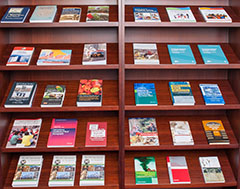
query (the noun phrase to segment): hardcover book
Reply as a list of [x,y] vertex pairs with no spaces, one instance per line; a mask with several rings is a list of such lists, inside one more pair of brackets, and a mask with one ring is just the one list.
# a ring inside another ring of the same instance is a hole
[[159,59],[158,55],[157,46],[156,44],[145,44],[135,43],[133,44],[134,56],[134,64],[141,64],[139,65],[148,64],[159,64]]
[[64,7],[62,10],[61,16],[60,17],[59,22],[79,22],[80,20],[81,12],[81,8],[79,7]]
[[202,121],[206,136],[209,144],[212,145],[230,144],[230,142],[221,120],[204,120]]
[[78,123],[77,119],[55,119],[55,117],[52,121],[52,123],[48,139],[47,147],[49,148],[58,147],[74,147],[75,143],[76,134],[77,130],[77,123]]
[[225,181],[223,173],[217,156],[211,156],[209,157],[199,157],[200,165],[201,165],[202,173],[204,177],[205,183],[225,183]]
[[55,5],[51,5],[53,6],[36,6],[36,7],[29,21],[31,22],[29,23],[52,23],[54,19],[55,15],[57,11],[57,6]]
[[76,159],[77,159],[76,155],[54,155],[53,159],[52,164],[50,175],[48,183],[48,186],[74,186],[75,173],[76,167]]
[[87,16],[86,18],[86,22],[108,22],[109,20],[109,6],[88,6]]
[[166,7],[167,12],[170,20],[172,22],[196,22],[196,20],[192,12],[190,7]]
[[149,7],[134,7],[133,10],[134,14],[135,22],[161,22],[159,14],[157,8]]
[[232,19],[231,18],[224,9],[225,8],[219,7],[199,7],[199,9],[202,15],[206,22],[232,22]]
[[8,96],[6,101],[4,105],[5,108],[27,108],[32,106],[32,101],[34,97],[37,86],[37,83],[35,82],[14,82]]
[[9,7],[5,14],[4,15],[1,20],[1,23],[23,23],[25,20],[30,10],[30,8],[28,7]]
[[103,186],[105,181],[105,155],[83,155],[82,158],[81,170],[80,177],[80,186]]
[[28,66],[30,62],[35,48],[33,47],[14,47],[14,48],[10,56],[6,65],[7,66]]
[[192,51],[190,45],[168,45],[168,49],[170,57],[172,64],[196,64],[196,60],[195,59]]
[[135,177],[136,185],[143,184],[158,184],[157,172],[155,158],[153,157],[135,157],[134,159],[135,173]]
[[157,127],[155,118],[130,118],[128,119],[129,123],[130,142],[130,146],[159,146],[159,142],[158,135]]
[[107,143],[107,122],[88,122],[87,125],[86,138],[85,143],[85,147],[106,147]]
[[156,106],[158,105],[156,93],[155,88],[155,84],[153,83],[134,83],[134,88],[135,100],[136,106]]

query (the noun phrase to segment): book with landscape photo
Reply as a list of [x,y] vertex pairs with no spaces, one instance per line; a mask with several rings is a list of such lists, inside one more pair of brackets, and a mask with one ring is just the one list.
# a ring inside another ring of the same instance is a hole
[[30,8],[28,7],[9,7],[4,15],[1,20],[1,23],[23,23],[25,20],[30,10]]
[[86,18],[86,22],[108,22],[109,20],[109,6],[88,6],[88,9]]
[[135,20],[135,22],[161,22],[161,21],[157,8],[153,7],[133,7],[134,16]]
[[81,13],[81,8],[79,7],[64,7],[62,10],[61,16],[60,17],[59,22],[78,22],[80,21]]
[[199,10],[201,13],[206,22],[232,22],[232,20],[230,16],[228,14],[224,9],[223,7],[199,7]]
[[57,11],[57,7],[56,5],[53,5],[49,6],[36,6],[36,7],[29,21],[31,23],[52,23],[55,17]]
[[170,20],[172,22],[196,22],[196,20],[192,12],[190,7],[166,7],[167,12]]

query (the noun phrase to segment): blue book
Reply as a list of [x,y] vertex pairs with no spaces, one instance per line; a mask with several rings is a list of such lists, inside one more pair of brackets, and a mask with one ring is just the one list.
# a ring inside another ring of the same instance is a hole
[[159,22],[161,21],[160,18],[157,8],[147,7],[134,7],[133,10],[134,14],[135,22]]
[[57,11],[57,6],[55,5],[51,6],[36,6],[36,7],[30,19],[30,22],[33,23],[41,23],[46,22],[44,23],[49,23],[53,22],[55,15]]
[[23,23],[28,14],[30,10],[30,8],[28,7],[9,7],[5,14],[4,15],[1,20],[1,23]]
[[206,105],[224,105],[225,103],[225,102],[222,95],[220,90],[217,84],[201,84],[199,85],[204,99]]
[[205,64],[229,64],[229,63],[220,45],[198,45],[198,47],[202,57]]
[[192,52],[190,45],[168,45],[168,49],[172,64],[196,64],[196,61]]

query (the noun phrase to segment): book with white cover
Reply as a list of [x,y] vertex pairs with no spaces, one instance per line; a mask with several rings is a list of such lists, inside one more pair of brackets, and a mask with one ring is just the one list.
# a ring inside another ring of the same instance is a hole
[[7,66],[28,66],[30,62],[35,48],[33,47],[14,47],[14,48],[10,56],[6,65]]
[[196,20],[192,12],[190,7],[166,7],[167,12],[170,20],[172,22],[196,22]]
[[231,18],[224,9],[225,8],[219,7],[199,7],[199,9],[206,22],[232,22],[232,19]]

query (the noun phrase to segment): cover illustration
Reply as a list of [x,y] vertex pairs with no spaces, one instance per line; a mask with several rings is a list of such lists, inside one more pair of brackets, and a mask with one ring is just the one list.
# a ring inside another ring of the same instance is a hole
[[232,22],[232,19],[231,18],[224,9],[225,8],[219,7],[199,7],[199,9],[206,22]]
[[31,58],[35,48],[33,47],[14,47],[14,48],[10,56],[6,65],[9,66],[28,66],[30,62]]
[[87,15],[86,22],[108,22],[109,20],[109,6],[88,6],[88,10]]
[[5,14],[4,15],[1,20],[1,23],[23,23],[30,10],[30,8],[28,7],[9,7]]
[[167,12],[170,20],[172,22],[196,22],[196,20],[192,12],[190,7],[166,7]]
[[59,22],[79,22],[80,20],[81,12],[81,8],[79,7],[64,7],[62,10],[62,11]]
[[133,10],[134,14],[135,22],[159,22],[161,21],[159,15],[157,8],[151,7],[134,7]]

